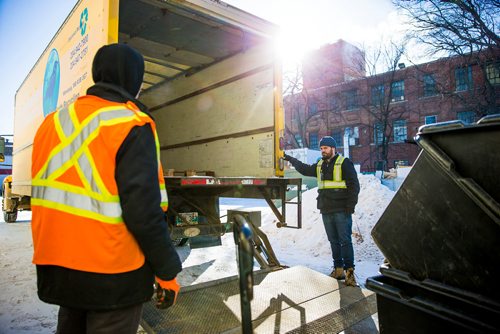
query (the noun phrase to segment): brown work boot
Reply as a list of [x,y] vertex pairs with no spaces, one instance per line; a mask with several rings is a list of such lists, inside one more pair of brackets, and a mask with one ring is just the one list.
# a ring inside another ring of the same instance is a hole
[[357,284],[355,278],[354,272],[354,268],[349,268],[346,270],[346,274],[345,283],[347,286],[353,286],[353,287],[357,286]]
[[340,268],[336,268],[331,272],[330,276],[338,280],[341,280],[345,278],[344,272],[343,268],[339,267]]

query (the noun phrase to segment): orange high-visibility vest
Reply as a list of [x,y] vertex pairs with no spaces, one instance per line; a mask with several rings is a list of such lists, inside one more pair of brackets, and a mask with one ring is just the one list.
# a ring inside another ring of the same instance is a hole
[[143,252],[123,221],[119,195],[115,178],[116,156],[121,145],[133,127],[150,124],[155,138],[158,163],[158,191],[161,195],[161,206],[166,211],[168,202],[159,155],[159,143],[154,121],[131,102],[123,103],[115,103],[93,96],[84,96],[69,106],[48,115],[38,130],[34,140],[32,158],[32,195],[31,199],[34,252],[33,263],[39,265],[55,265],[82,271],[101,273],[122,273],[140,268],[145,260]]

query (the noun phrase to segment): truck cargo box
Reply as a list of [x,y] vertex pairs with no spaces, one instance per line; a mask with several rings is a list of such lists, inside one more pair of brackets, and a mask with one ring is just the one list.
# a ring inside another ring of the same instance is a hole
[[15,108],[13,175],[13,193],[26,196],[30,196],[30,174],[32,145],[35,132],[45,115],[72,102],[92,85],[91,63],[96,52],[102,45],[113,43],[125,43],[139,50],[145,58],[145,73],[140,100],[147,105],[156,121],[161,148],[161,159],[165,170],[197,170],[210,171],[217,176],[241,176],[268,177],[283,176],[279,158],[282,154],[278,141],[284,130],[284,119],[281,98],[281,65],[274,55],[273,39],[277,28],[273,24],[219,1],[193,0],[186,1],[174,0],[119,0],[97,1],[81,0],[75,6],[16,93]]

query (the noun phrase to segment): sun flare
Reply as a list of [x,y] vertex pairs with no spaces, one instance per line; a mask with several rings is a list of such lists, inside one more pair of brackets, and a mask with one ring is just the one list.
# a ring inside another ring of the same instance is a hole
[[280,30],[277,35],[275,41],[275,51],[277,56],[282,60],[283,64],[291,65],[300,63],[306,53],[319,47],[318,34],[315,28],[314,22],[309,22],[303,18],[300,20],[293,20],[294,15],[285,19],[280,26]]
[[296,35],[289,33],[285,31],[281,31],[277,36],[274,47],[277,57],[281,59],[283,63],[289,64],[293,64],[300,63],[303,57],[307,50],[303,45],[300,40]]

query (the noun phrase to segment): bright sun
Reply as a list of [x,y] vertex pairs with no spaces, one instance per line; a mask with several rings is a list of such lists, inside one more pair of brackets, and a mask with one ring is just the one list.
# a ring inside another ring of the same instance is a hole
[[304,55],[305,51],[298,39],[292,34],[288,33],[285,31],[281,31],[277,36],[275,43],[275,51],[277,56],[285,63],[291,64],[300,63]]
[[299,22],[288,19],[285,17],[280,26],[280,30],[275,41],[275,51],[278,57],[282,59],[284,65],[288,64],[291,66],[300,63],[304,55],[308,52],[319,47],[318,33],[314,31],[314,23],[301,21]]

